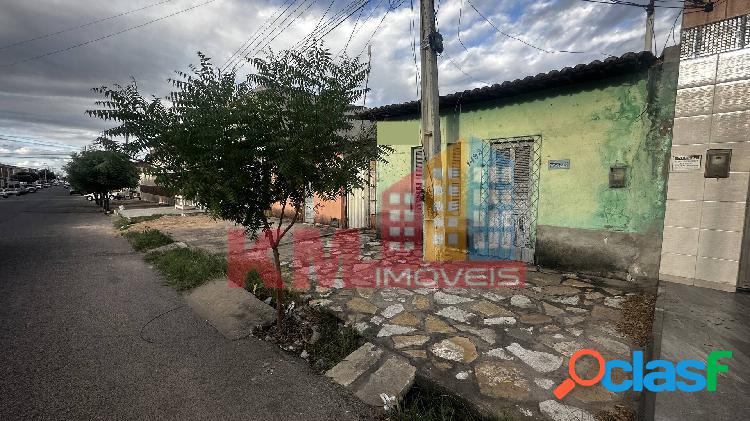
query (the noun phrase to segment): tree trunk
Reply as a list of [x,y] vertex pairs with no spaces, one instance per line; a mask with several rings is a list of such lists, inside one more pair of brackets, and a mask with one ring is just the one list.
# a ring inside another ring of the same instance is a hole
[[281,271],[280,258],[280,254],[278,249],[278,245],[272,245],[274,260],[278,278],[277,281],[276,299],[277,309],[277,328],[280,333],[283,328],[283,320],[284,312],[283,308],[284,304],[283,295],[283,290],[284,286]]

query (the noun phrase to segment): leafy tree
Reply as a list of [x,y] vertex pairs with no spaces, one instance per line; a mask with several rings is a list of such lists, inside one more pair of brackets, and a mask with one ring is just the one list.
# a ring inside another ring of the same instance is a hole
[[35,182],[39,179],[39,175],[35,172],[25,171],[20,171],[11,176],[11,178],[17,181],[30,183]]
[[[159,99],[146,100],[139,92],[136,85],[95,88],[106,100],[96,102],[100,109],[87,111],[90,115],[120,123],[105,135],[131,135],[131,153],[143,153],[158,183],[200,203],[214,216],[242,224],[254,238],[261,229],[273,252],[276,272],[276,299],[279,329],[283,319],[283,297],[279,247],[282,239],[299,219],[306,197],[315,194],[327,200],[366,183],[360,172],[387,150],[376,146],[372,130],[354,129],[353,104],[366,92],[362,87],[368,68],[358,60],[346,58],[335,61],[328,49],[315,45],[304,52],[286,51],[251,60],[257,72],[238,84],[234,73],[222,73],[211,64],[210,59],[199,53],[200,64],[170,80],[173,89],[166,103]],[[294,209],[294,216],[285,218],[283,210],[279,221],[269,220],[266,213],[275,202]]]
[[136,186],[139,179],[139,173],[137,168],[126,153],[115,150],[84,149],[84,150],[71,156],[71,160],[66,164],[65,169],[68,175],[67,179],[73,187],[80,191],[94,193],[97,197],[97,204],[101,204],[105,211],[110,211],[108,194],[112,191]]
[[39,179],[48,181],[56,179],[57,177],[55,173],[47,169],[41,169],[37,174]]

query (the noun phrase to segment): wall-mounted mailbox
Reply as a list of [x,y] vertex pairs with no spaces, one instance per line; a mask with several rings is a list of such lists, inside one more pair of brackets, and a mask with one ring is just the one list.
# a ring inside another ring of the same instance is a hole
[[732,149],[707,149],[704,178],[728,178],[729,176]]
[[627,166],[618,164],[616,164],[610,167],[609,178],[609,188],[622,188],[626,187]]

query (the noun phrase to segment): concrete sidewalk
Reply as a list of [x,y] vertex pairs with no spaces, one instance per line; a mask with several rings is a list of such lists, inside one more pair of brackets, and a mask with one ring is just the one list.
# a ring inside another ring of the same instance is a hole
[[155,206],[153,207],[129,208],[121,209],[117,208],[116,211],[119,215],[125,218],[129,218],[158,215],[177,215],[199,213],[204,213],[204,211],[199,209],[189,209],[185,210],[177,209],[173,206]]
[[733,352],[732,359],[722,361],[729,364],[729,372],[719,374],[717,390],[713,392],[704,391],[695,393],[673,392],[652,394],[650,401],[652,413],[653,419],[661,421],[672,420],[686,421],[693,420],[733,420],[750,419],[750,340],[750,295],[742,293],[730,293],[667,282],[661,282],[656,307],[654,359],[663,359],[675,362],[686,359],[705,360],[708,354],[715,350],[729,350]]

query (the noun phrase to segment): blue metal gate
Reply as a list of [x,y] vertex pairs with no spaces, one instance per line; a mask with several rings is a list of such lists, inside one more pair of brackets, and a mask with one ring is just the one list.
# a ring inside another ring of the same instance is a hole
[[475,173],[470,188],[470,221],[468,229],[469,255],[471,259],[486,259],[517,260],[532,263],[534,259],[538,194],[538,176],[541,159],[539,153],[541,137],[536,136],[483,140],[475,157],[480,165],[474,165]]

